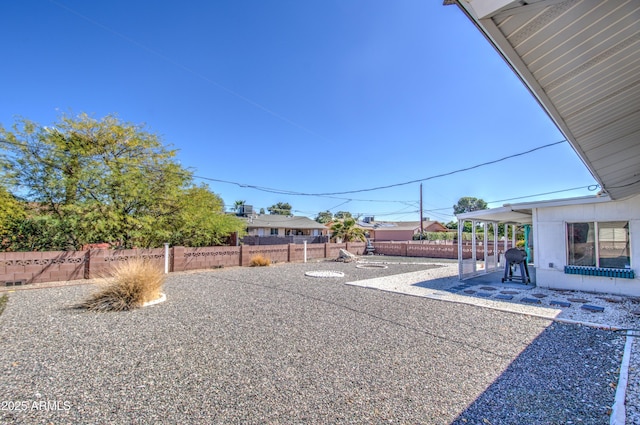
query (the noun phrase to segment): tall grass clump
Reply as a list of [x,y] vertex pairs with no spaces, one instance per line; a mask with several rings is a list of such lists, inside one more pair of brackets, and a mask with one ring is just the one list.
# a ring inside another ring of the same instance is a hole
[[265,257],[261,254],[257,254],[259,255],[254,255],[250,260],[250,261],[249,265],[252,267],[256,267],[269,266],[271,263],[270,259]]
[[8,301],[8,296],[9,295],[5,294],[4,295],[0,297],[0,316],[3,313],[5,308]]
[[95,311],[120,311],[129,310],[140,307],[147,302],[156,300],[160,298],[165,276],[162,270],[156,265],[142,259],[133,259],[114,266],[111,278],[105,278],[99,291],[92,295],[89,299],[82,303],[80,307]]

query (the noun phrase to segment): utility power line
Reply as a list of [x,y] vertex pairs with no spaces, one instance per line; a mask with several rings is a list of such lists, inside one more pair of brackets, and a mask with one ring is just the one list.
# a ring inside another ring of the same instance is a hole
[[[334,195],[365,192],[406,185],[459,173],[531,153],[541,149],[557,145],[566,142],[566,140],[561,140],[556,142],[544,145],[522,152],[510,155],[494,160],[436,175],[420,179],[378,187],[361,189],[351,191],[327,193],[309,193],[278,189],[249,184],[197,175],[187,171],[186,173],[174,172],[177,174],[182,174],[189,175],[195,179],[220,183],[236,185],[243,188],[248,188],[264,192],[280,194],[292,196],[304,196],[326,198],[342,200],[345,201],[329,209],[331,210],[350,202],[402,203],[407,204],[415,203],[415,201],[381,200],[382,199],[361,199],[341,197]],[[600,185],[590,185],[559,190],[493,201],[487,201],[488,204],[522,199],[564,192],[586,188],[591,191],[596,190]],[[30,148],[29,144],[4,139],[0,139],[0,143]],[[443,207],[424,210],[432,214],[437,215],[439,211],[449,210],[453,207]],[[405,213],[405,211],[400,211],[396,213],[364,213],[368,215],[375,215],[379,216]]]

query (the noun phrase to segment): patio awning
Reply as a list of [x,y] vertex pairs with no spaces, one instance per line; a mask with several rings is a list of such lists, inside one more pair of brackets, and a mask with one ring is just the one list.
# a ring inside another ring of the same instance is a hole
[[511,206],[504,206],[504,207],[475,211],[457,215],[458,220],[473,221],[523,224],[532,224],[532,209],[515,209]]
[[611,201],[611,198],[607,196],[588,196],[582,197],[530,202],[514,204],[506,204],[502,207],[474,211],[456,215],[459,220],[471,221],[492,222],[515,224],[532,224],[533,210],[539,208],[559,207],[570,205],[591,204]]

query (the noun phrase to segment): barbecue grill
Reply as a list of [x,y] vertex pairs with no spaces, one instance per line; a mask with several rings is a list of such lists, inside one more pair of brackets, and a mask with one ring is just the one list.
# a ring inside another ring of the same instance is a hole
[[[505,266],[504,277],[502,278],[502,282],[509,281],[520,281],[526,284],[530,283],[530,279],[527,264],[527,255],[524,251],[517,248],[511,248],[504,253],[505,261]],[[519,266],[520,272],[520,276],[514,276],[512,271]]]

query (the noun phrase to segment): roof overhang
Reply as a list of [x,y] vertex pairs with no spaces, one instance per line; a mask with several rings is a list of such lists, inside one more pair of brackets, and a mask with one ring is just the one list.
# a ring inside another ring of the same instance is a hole
[[571,198],[523,203],[513,204],[506,204],[502,207],[474,211],[456,215],[459,220],[470,221],[489,222],[493,222],[515,224],[532,224],[533,211],[534,209],[599,203],[612,201],[609,196],[587,196],[585,197]]
[[640,193],[640,3],[636,0],[534,0],[524,1],[501,0],[446,0],[444,4],[457,4],[476,25],[524,83],[567,139],[601,187],[614,199],[620,199]]

